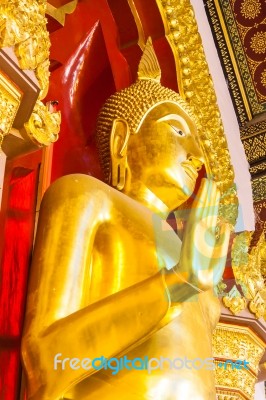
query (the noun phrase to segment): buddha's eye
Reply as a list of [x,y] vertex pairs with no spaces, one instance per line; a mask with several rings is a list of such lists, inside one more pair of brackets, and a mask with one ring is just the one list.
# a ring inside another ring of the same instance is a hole
[[179,128],[171,124],[169,124],[171,127],[175,132],[178,136],[183,137],[181,136],[186,136],[186,134]]

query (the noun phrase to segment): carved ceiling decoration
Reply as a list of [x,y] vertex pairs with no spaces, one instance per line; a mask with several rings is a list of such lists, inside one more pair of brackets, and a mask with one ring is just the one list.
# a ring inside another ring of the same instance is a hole
[[222,59],[225,72],[228,77],[228,82],[235,105],[238,117],[241,125],[255,117],[257,115],[266,111],[266,62],[265,58],[266,52],[266,15],[265,11],[266,5],[264,0],[206,0],[206,8],[220,53]]

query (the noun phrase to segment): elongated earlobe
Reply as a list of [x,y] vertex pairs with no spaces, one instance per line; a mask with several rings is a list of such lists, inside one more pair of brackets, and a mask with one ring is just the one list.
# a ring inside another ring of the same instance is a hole
[[115,119],[113,123],[112,128],[110,140],[111,164],[111,185],[121,191],[124,187],[126,182],[127,158],[127,148],[128,142],[130,135],[128,124],[124,119]]

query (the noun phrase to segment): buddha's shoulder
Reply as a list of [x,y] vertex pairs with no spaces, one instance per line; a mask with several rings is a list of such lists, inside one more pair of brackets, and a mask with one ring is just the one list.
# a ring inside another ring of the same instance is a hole
[[115,190],[96,178],[83,174],[71,174],[62,177],[56,180],[48,189],[45,196],[47,197],[56,196],[65,197],[87,196],[91,197],[97,194],[101,194],[103,196],[110,196],[111,192],[115,192]]
[[44,197],[44,202],[53,202],[60,203],[63,201],[71,200],[79,202],[85,201],[88,205],[94,203],[98,204],[99,206],[104,203],[110,207],[118,207],[125,203],[129,203],[133,206],[137,206],[137,203],[129,198],[129,197],[109,186],[103,182],[93,177],[83,174],[71,174],[60,178],[53,183],[48,189]]
[[120,214],[131,215],[132,218],[140,223],[143,218],[152,218],[153,213],[147,208],[124,194],[93,177],[83,174],[71,174],[60,178],[57,180],[50,186],[45,194],[42,204],[42,208],[60,208],[64,204],[75,208],[95,206],[98,209],[114,210]]

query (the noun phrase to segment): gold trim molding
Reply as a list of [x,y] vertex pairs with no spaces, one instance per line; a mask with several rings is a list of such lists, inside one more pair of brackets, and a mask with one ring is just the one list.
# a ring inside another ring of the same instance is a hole
[[188,101],[194,113],[199,119],[199,132],[202,145],[207,161],[207,173],[215,179],[222,194],[220,216],[227,221],[233,226],[235,225],[238,211],[238,201],[234,184],[234,175],[220,113],[218,106],[213,84],[208,67],[196,21],[193,8],[189,0],[180,1],[178,0],[156,0],[164,23],[165,33],[174,55],[176,64],[178,84],[181,96]]
[[224,390],[220,390],[218,387],[216,391],[217,399],[218,400],[246,400],[246,397],[244,397],[239,393],[236,392],[232,390],[233,391]]
[[[218,323],[213,335],[213,354],[215,358],[215,363],[216,367],[215,372],[216,384],[218,399],[225,400],[233,398],[238,400],[242,399],[254,400],[255,384],[257,381],[257,376],[259,369],[259,363],[265,349],[265,343],[248,327],[222,323]],[[249,369],[233,369],[229,363],[225,366],[225,360],[230,360],[234,361],[239,360],[247,360]]]
[[[18,60],[19,66],[22,70],[33,70],[38,81],[41,90],[39,96],[39,100],[42,100],[46,95],[48,91],[49,81],[49,52],[50,44],[49,33],[46,27],[47,21],[45,15],[47,4],[47,0],[25,0],[23,1],[15,0],[1,2],[0,7],[0,48],[9,47],[13,47]],[[38,142],[39,134],[36,135],[36,123],[32,125],[32,119],[36,120],[43,120],[44,116],[44,109],[38,101],[34,109],[33,114],[25,127],[31,139],[33,138],[38,145],[47,145],[58,138],[58,130],[59,112],[57,117],[49,117],[48,110],[45,118],[48,118],[47,123],[41,125],[42,133],[42,141]],[[51,130],[57,133],[51,136]],[[10,101],[7,105],[7,110],[11,103]],[[36,117],[40,111],[39,118]]]

